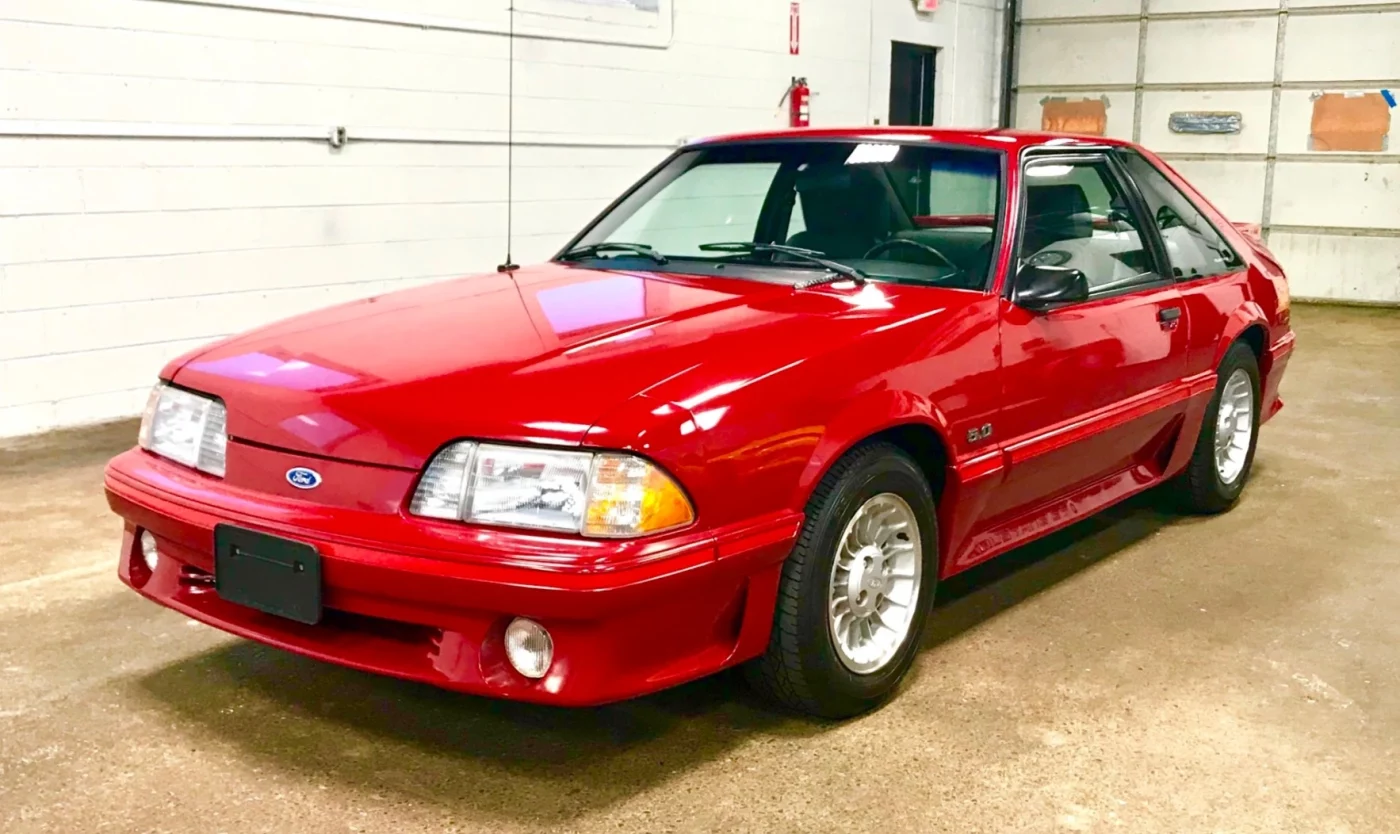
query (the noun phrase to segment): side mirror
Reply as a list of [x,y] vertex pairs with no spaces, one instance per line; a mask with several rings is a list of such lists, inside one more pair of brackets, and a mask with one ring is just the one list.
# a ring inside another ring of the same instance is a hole
[[1066,267],[1028,264],[1019,271],[1016,284],[1015,304],[1034,311],[1043,311],[1055,305],[1085,301],[1089,299],[1089,288],[1087,278],[1081,270]]

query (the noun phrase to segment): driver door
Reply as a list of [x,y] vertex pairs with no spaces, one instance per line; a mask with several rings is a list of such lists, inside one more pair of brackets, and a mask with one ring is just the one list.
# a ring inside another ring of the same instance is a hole
[[1158,454],[1184,410],[1187,334],[1184,303],[1169,273],[1163,269],[1160,242],[1136,192],[1104,153],[1061,153],[1027,157],[1020,180],[1025,211],[1015,265],[1028,263],[1073,268],[1084,272],[1089,288],[1088,299],[1033,311],[1015,303],[1015,285],[1002,301],[1003,407],[997,428],[1008,465],[1003,485],[990,500],[986,517],[1007,519],[1036,510],[1099,482],[1111,493],[1115,476],[1150,480]]

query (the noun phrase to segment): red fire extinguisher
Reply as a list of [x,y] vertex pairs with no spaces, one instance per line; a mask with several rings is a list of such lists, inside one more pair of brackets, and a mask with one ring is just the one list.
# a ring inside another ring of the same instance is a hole
[[794,77],[790,86],[780,101],[780,106],[784,100],[789,103],[789,126],[795,128],[804,128],[810,126],[810,106],[811,90],[805,78]]

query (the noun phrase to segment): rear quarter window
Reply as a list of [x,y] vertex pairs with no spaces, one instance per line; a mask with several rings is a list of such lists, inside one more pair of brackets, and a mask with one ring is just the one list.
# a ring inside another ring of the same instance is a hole
[[1243,261],[1194,203],[1148,160],[1134,151],[1125,151],[1119,156],[1141,192],[1153,221],[1165,246],[1175,277],[1186,279],[1215,276],[1237,271],[1243,267]]

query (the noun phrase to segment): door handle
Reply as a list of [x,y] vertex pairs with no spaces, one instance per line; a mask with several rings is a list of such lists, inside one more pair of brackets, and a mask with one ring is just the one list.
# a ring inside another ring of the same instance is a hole
[[1165,323],[1174,322],[1180,318],[1182,311],[1178,308],[1166,308],[1158,310],[1158,318],[1160,322]]

